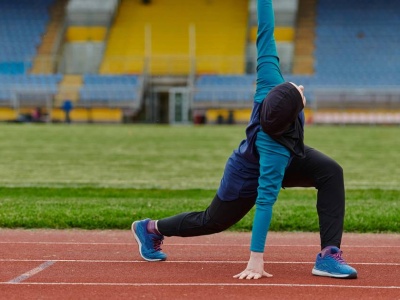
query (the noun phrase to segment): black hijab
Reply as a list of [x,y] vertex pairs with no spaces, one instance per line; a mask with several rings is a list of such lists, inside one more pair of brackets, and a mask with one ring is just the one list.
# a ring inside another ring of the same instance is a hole
[[294,156],[304,157],[304,138],[303,125],[298,116],[301,111],[304,107],[303,99],[301,94],[295,86],[288,81],[277,86],[270,91],[264,100],[261,108],[260,119],[261,126],[264,132],[268,134],[272,138],[289,149]]

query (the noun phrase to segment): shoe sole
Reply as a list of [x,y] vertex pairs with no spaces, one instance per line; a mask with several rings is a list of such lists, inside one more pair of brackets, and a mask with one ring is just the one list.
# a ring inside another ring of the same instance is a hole
[[166,259],[153,259],[147,258],[143,255],[141,250],[142,244],[140,241],[140,240],[135,231],[135,224],[139,221],[136,221],[132,223],[131,227],[131,231],[138,245],[139,249],[140,256],[145,260],[148,261],[163,261]]
[[336,278],[343,279],[356,279],[357,277],[357,273],[345,274],[334,274],[327,272],[323,271],[313,268],[312,270],[312,274],[316,276],[320,276]]

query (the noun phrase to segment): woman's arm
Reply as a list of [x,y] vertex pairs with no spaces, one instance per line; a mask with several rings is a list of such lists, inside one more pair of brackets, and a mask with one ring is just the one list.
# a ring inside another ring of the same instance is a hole
[[[274,140],[261,130],[257,134],[256,146],[260,156],[260,172],[258,192],[258,196],[256,202],[256,210],[253,223],[250,258],[245,270],[234,276],[234,278],[245,279],[257,279],[263,276],[270,277],[273,276],[264,271],[264,263],[263,256],[266,238],[269,228],[272,216],[272,207],[275,202],[280,191],[285,169],[289,161],[290,155],[289,150]],[[255,101],[261,103],[272,88],[284,82],[279,66],[279,62],[274,35],[274,14],[272,0],[258,0],[258,25],[257,48],[258,53],[257,68],[257,86],[256,90]]]
[[273,276],[264,271],[264,262],[263,257],[266,239],[272,217],[272,208],[278,196],[286,167],[289,161],[290,153],[288,149],[275,141],[262,131],[260,131],[256,142],[257,148],[260,153],[260,172],[258,194],[254,219],[252,233],[250,249],[251,251],[249,260],[246,269],[240,273],[234,276],[234,278],[245,279],[258,279],[264,276],[269,277]]
[[278,143],[262,131],[259,131],[256,143],[260,156],[260,172],[258,192],[256,203],[256,207],[253,225],[250,250],[254,252],[264,252],[266,238],[272,217],[272,208],[279,194],[286,167],[288,164],[290,157],[290,151],[284,146]]
[[272,0],[258,0],[257,7],[258,22],[257,43],[257,84],[255,98],[255,102],[262,102],[270,90],[274,87],[284,82],[279,65],[279,60],[274,36],[275,22]]

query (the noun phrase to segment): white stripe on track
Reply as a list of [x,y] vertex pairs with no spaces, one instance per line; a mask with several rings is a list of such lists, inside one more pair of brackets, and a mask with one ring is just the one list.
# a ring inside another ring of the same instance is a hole
[[[154,287],[155,286],[173,286],[177,287],[182,286],[224,286],[263,287],[305,287],[328,288],[338,288],[361,289],[400,289],[400,286],[368,286],[346,285],[337,285],[315,284],[277,284],[255,283],[104,283],[84,282],[80,283],[58,282],[50,282],[46,283],[36,282],[30,282],[26,283],[19,283],[19,285],[51,285],[55,286],[59,285],[72,286],[129,286],[135,287],[148,286]],[[0,282],[0,286],[1,285],[11,284],[8,282]]]
[[[76,259],[78,260],[70,259],[61,259],[57,260],[51,260],[54,262],[60,262],[83,263],[141,263],[148,264],[149,262],[142,260],[134,260],[130,261],[124,260],[92,260]],[[196,261],[192,260],[188,261],[179,261],[165,260],[167,261],[157,262],[164,264],[170,263],[201,264],[247,264],[249,261]],[[270,264],[313,264],[316,262],[310,261],[312,262],[280,261],[265,261],[265,263]],[[400,266],[400,263],[373,263],[375,262],[367,263],[362,263],[352,262],[351,265],[366,265],[389,266]],[[40,262],[45,261],[38,259],[0,259],[0,262]]]
[[27,279],[40,272],[49,267],[55,263],[55,261],[46,261],[37,267],[15,278],[9,281],[8,282],[8,283],[13,284],[21,283],[23,281]]
[[[4,241],[0,241],[0,244],[26,244],[49,245],[111,245],[136,246],[136,244],[130,243],[115,243],[93,242],[22,242]],[[198,246],[209,247],[207,246],[216,247],[226,246],[233,247],[250,247],[245,244],[221,244],[217,243],[213,244],[191,243],[164,243],[163,246],[187,246],[191,247],[193,246],[200,247]],[[341,249],[346,248],[400,248],[400,245],[351,245],[345,246],[347,245],[342,245]],[[278,244],[276,245],[270,244],[265,247],[293,247],[293,245],[287,244]],[[303,247],[321,247],[317,244],[308,244],[306,245],[297,245]]]

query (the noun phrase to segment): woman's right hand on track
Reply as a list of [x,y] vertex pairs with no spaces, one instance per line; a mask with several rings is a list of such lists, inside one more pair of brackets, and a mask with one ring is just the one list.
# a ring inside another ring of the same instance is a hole
[[258,279],[262,277],[271,277],[274,275],[267,273],[264,269],[264,264],[263,253],[253,252],[251,252],[249,261],[245,270],[238,274],[233,276],[234,278],[243,279]]

